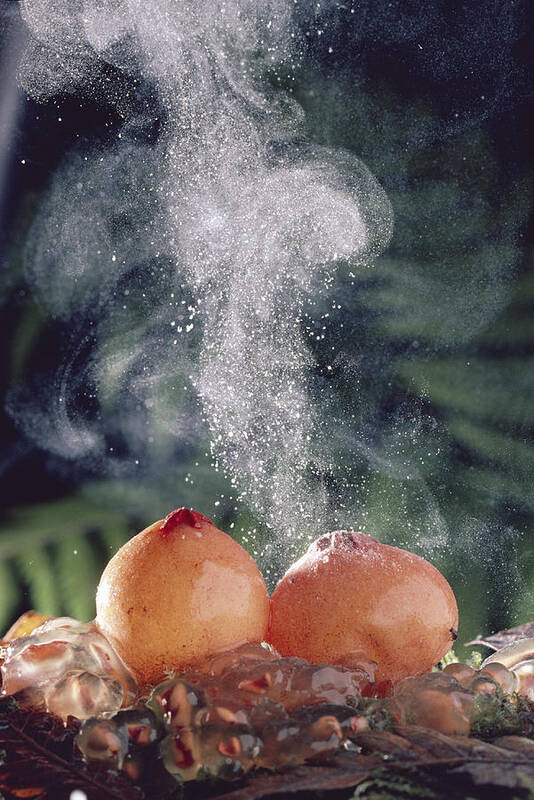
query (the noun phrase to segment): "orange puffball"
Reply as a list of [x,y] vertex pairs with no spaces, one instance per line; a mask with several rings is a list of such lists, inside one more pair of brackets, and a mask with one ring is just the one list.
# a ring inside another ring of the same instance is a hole
[[264,580],[253,559],[235,540],[215,527],[209,519],[192,510],[181,508],[145,529],[126,543],[109,562],[102,575],[97,592],[97,625],[142,684],[158,680],[168,670],[194,664],[214,652],[249,642],[260,642],[264,639],[268,622],[269,600]]
[[354,651],[362,651],[377,662],[377,688],[383,690],[406,677],[425,673],[449,650],[456,635],[458,612],[453,591],[439,571],[424,559],[406,551],[380,543],[376,539],[361,533],[335,532],[321,537],[312,544],[305,555],[289,568],[272,595],[268,642],[284,656],[300,656],[310,661],[349,665],[358,658]]

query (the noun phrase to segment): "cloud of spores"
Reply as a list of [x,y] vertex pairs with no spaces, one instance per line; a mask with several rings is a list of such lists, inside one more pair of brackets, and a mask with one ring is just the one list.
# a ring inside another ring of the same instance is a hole
[[[183,0],[25,0],[21,10],[31,35],[22,72],[25,89],[40,99],[64,92],[107,91],[125,121],[114,143],[73,153],[57,173],[32,231],[27,254],[28,275],[38,295],[54,315],[73,321],[73,337],[54,385],[22,410],[22,425],[44,447],[68,457],[89,459],[118,473],[124,466],[109,444],[109,428],[101,430],[106,396],[121,396],[121,412],[113,417],[112,431],[142,453],[146,436],[165,436],[180,442],[194,436],[203,414],[210,431],[212,457],[260,519],[281,538],[329,528],[346,522],[343,503],[337,503],[323,480],[336,462],[336,441],[321,394],[311,390],[314,361],[308,342],[307,309],[325,302],[338,261],[349,261],[353,267],[369,262],[389,242],[393,217],[386,195],[365,166],[350,153],[309,144],[303,133],[303,112],[289,92],[274,88],[270,77],[283,67],[288,74],[300,63],[299,20],[314,13],[311,5],[279,0]],[[77,399],[95,385],[104,408],[87,423],[76,412]],[[200,401],[202,412],[178,399],[185,379]],[[146,104],[128,96],[144,89],[151,95]],[[128,88],[122,95],[116,75],[122,75]]]

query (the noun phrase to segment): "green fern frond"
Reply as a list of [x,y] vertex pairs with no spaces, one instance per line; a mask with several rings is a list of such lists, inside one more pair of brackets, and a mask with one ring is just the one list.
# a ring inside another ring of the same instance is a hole
[[[441,338],[443,330],[443,322],[429,309],[413,308],[405,313],[396,313],[391,310],[387,311],[377,324],[391,339],[408,340],[416,340],[422,342],[432,342]],[[395,289],[387,289],[391,296],[396,294]],[[387,296],[385,291],[382,295],[382,299],[387,302]]]
[[72,536],[61,541],[57,547],[57,578],[62,596],[62,603],[67,615],[86,622],[95,616],[94,598],[100,573],[94,551],[86,537]]
[[[128,515],[140,523],[148,525],[152,521],[163,515],[161,495],[150,486],[141,484],[136,481],[116,480],[90,482],[84,486],[84,498],[94,506],[105,509],[106,513],[112,509],[128,509]],[[120,527],[125,521],[125,515],[115,512],[108,519],[107,525],[103,525],[102,529],[112,527],[116,524]],[[129,535],[133,535],[138,530],[131,530]]]
[[526,437],[519,439],[475,423],[464,417],[454,417],[449,420],[449,428],[455,439],[481,459],[498,464],[508,470],[510,475],[519,475],[526,479],[534,473],[534,447]]
[[33,548],[55,543],[76,533],[80,535],[89,529],[109,526],[125,517],[111,509],[94,504],[81,495],[73,495],[50,503],[46,503],[10,510],[6,523],[1,530],[0,541],[0,559],[12,558]]
[[27,550],[23,555],[18,556],[15,561],[24,581],[27,585],[32,607],[49,616],[59,616],[61,612],[61,600],[58,589],[58,585],[54,570],[54,566],[47,551],[43,548]]
[[7,524],[0,533],[0,626],[5,629],[13,621],[12,615],[17,608],[33,609],[51,616],[66,615],[89,621],[94,615],[95,590],[100,574],[111,555],[134,533],[126,516],[80,495],[73,495],[54,502],[12,510],[9,514]]
[[24,308],[20,321],[15,331],[11,342],[10,353],[10,381],[14,384],[21,379],[36,342],[46,322],[40,306],[32,300],[27,299]]
[[534,508],[534,486],[530,475],[510,475],[500,472],[471,466],[462,472],[462,476],[466,482],[484,497],[491,501],[500,502],[503,498],[526,507]]
[[0,637],[7,629],[12,621],[12,616],[20,602],[19,589],[12,567],[8,562],[0,559]]
[[122,546],[129,539],[129,531],[127,525],[114,525],[102,529],[99,533],[99,537],[105,548],[108,558],[111,558]]
[[534,425],[534,409],[531,399],[534,392],[534,364],[531,358],[509,358],[502,360],[486,360],[454,357],[428,360],[413,359],[399,364],[399,372],[408,385],[415,386],[417,392],[448,411],[462,412],[489,420],[512,425]]
[[[527,343],[534,341],[534,319],[530,308],[521,309],[514,305],[504,314],[489,327],[480,334],[479,341],[481,345],[497,346],[500,347],[521,346]],[[532,298],[530,302],[532,305]]]

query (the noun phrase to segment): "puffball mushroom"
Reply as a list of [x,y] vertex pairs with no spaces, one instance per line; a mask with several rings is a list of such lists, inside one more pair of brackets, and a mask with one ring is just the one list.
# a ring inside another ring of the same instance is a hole
[[97,611],[96,624],[143,685],[160,679],[166,671],[192,665],[214,652],[249,642],[264,641],[268,623],[269,600],[264,580],[253,559],[235,540],[215,527],[208,518],[191,509],[179,508],[150,526],[128,541],[113,557],[104,570],[97,590],[96,603]]
[[446,654],[456,636],[458,613],[455,597],[447,581],[435,567],[421,557],[401,549],[383,544],[363,533],[335,532],[324,535],[314,542],[303,557],[291,566],[277,586],[271,598],[271,615],[267,641],[284,656],[300,656],[310,661],[350,665],[357,657],[356,651],[363,651],[377,663],[376,689],[384,691],[404,678],[425,673]]

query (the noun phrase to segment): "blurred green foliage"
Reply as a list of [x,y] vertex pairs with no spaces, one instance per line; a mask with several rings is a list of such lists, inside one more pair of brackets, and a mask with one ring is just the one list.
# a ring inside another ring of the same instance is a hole
[[24,606],[36,608],[42,613],[53,616],[65,614],[86,621],[94,617],[94,593],[102,565],[135,531],[124,515],[115,513],[111,508],[102,509],[82,496],[76,495],[39,505],[11,510],[0,537],[0,563],[2,571],[0,585],[0,626],[4,628],[9,624],[14,610],[20,606],[22,594]]

